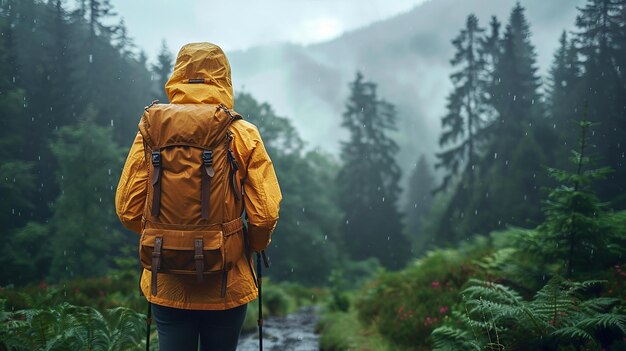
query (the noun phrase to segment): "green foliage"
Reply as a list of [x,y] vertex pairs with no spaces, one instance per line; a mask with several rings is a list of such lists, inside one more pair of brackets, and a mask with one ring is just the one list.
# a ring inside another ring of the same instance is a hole
[[595,350],[607,347],[626,334],[626,316],[619,300],[614,298],[590,296],[602,281],[571,282],[557,276],[549,281],[530,301],[526,301],[515,291],[500,284],[472,279],[469,286],[461,292],[465,311],[455,314],[461,325],[451,323],[435,330],[433,335],[435,350],[536,350],[540,349],[565,350],[582,345]]
[[400,190],[399,183],[401,172],[395,157],[398,147],[395,141],[388,134],[396,129],[396,111],[394,105],[378,98],[376,84],[365,80],[362,74],[358,72],[354,81],[350,83],[350,93],[343,116],[342,125],[349,132],[349,139],[341,144],[341,159],[343,164],[337,176],[338,205],[344,214],[344,224],[341,229],[344,248],[352,259],[359,260],[375,257],[387,268],[396,269],[404,265],[410,254],[410,244],[402,230],[401,215],[397,207]]
[[606,204],[601,202],[591,188],[593,181],[605,178],[612,170],[607,167],[596,169],[588,169],[591,159],[588,155],[587,132],[591,125],[587,120],[580,123],[581,134],[579,142],[580,148],[574,152],[571,160],[577,171],[571,171],[549,168],[548,173],[560,184],[555,189],[551,190],[545,203],[544,209],[546,216],[546,220],[538,229],[541,234],[532,249],[537,256],[561,263],[563,267],[562,272],[568,277],[575,273],[589,271],[598,268],[603,268],[614,263],[619,259],[619,255],[612,255],[611,248],[618,244],[610,239],[616,238],[611,232],[612,228],[607,221]]
[[276,115],[269,104],[257,102],[252,96],[246,93],[239,93],[236,98],[236,109],[244,118],[257,126],[274,165],[283,195],[283,201],[281,205],[281,218],[273,235],[271,247],[268,251],[273,261],[272,269],[268,270],[268,275],[277,280],[302,282],[311,285],[316,284],[320,285],[325,283],[328,275],[339,259],[338,241],[336,235],[340,216],[334,200],[335,188],[334,182],[337,166],[334,160],[329,155],[314,151],[303,152],[303,143],[289,119]]
[[433,208],[434,199],[431,192],[434,187],[435,180],[429,163],[424,155],[421,155],[415,165],[409,179],[407,200],[404,213],[405,217],[405,231],[408,237],[414,243],[412,252],[418,253],[422,253],[427,250],[429,242],[434,240],[430,232],[425,229],[425,224],[428,220],[428,216],[431,212]]
[[575,36],[579,65],[582,72],[579,78],[581,85],[576,92],[574,101],[588,101],[590,120],[598,123],[590,129],[590,144],[597,145],[596,152],[604,157],[604,164],[615,171],[610,177],[610,181],[599,182],[593,186],[599,197],[605,201],[611,201],[611,205],[620,209],[626,208],[626,170],[623,166],[622,145],[626,137],[626,130],[622,122],[625,103],[623,97],[626,92],[624,83],[623,60],[626,48],[623,44],[626,4],[620,0],[587,0],[585,5],[579,8],[576,24]]
[[105,313],[101,313],[94,308],[73,306],[66,302],[57,306],[39,309],[20,310],[15,312],[3,313],[0,319],[0,338],[4,346],[12,350],[135,350],[140,349],[145,329],[145,316],[123,307],[108,309]]
[[471,276],[481,275],[473,261],[484,253],[484,244],[477,240],[467,254],[454,250],[440,250],[429,252],[425,257],[418,260],[400,272],[383,273],[363,288],[361,297],[355,301],[360,320],[365,324],[376,326],[381,335],[398,347],[411,348],[427,350],[429,346],[428,338],[434,328],[440,325],[455,310],[455,306],[459,299],[458,292]]
[[469,186],[473,186],[474,168],[478,159],[481,145],[485,136],[483,132],[486,122],[485,117],[491,113],[487,100],[489,96],[488,91],[490,84],[487,68],[487,61],[481,51],[483,42],[483,36],[484,28],[479,27],[478,18],[472,14],[467,17],[465,26],[451,42],[457,51],[450,62],[456,70],[449,76],[455,88],[448,97],[447,112],[442,119],[443,130],[439,139],[439,145],[448,148],[437,154],[438,162],[436,168],[444,167],[446,171],[443,181],[436,191],[444,190],[449,186],[452,179],[462,169],[464,176],[468,177]]
[[351,350],[370,351],[386,351],[397,350],[397,348],[393,347],[377,332],[373,326],[365,326],[361,324],[354,310],[347,312],[335,312],[327,313],[319,323],[318,328],[320,334],[320,350],[327,351],[347,351]]
[[51,238],[53,254],[50,274],[56,279],[79,276],[102,275],[111,264],[111,256],[116,253],[121,243],[119,232],[113,229],[117,223],[113,210],[114,188],[117,184],[118,172],[112,171],[120,168],[122,160],[122,149],[113,142],[111,128],[100,127],[93,122],[94,111],[89,111],[87,117],[78,126],[61,128],[57,134],[57,140],[50,145],[58,163],[57,179],[61,192],[53,207],[53,216],[51,222]]
[[162,103],[168,103],[169,99],[165,92],[165,85],[169,79],[172,72],[174,62],[174,58],[167,45],[167,44],[164,38],[161,44],[161,48],[159,53],[157,57],[157,62],[152,67],[152,71],[156,78],[157,84],[156,88],[157,99]]
[[26,225],[11,232],[10,240],[2,247],[0,258],[0,265],[12,269],[4,269],[0,275],[0,281],[11,282],[15,284],[23,284],[34,281],[40,281],[46,278],[52,256],[48,246],[50,236],[49,225],[32,222],[28,222]]

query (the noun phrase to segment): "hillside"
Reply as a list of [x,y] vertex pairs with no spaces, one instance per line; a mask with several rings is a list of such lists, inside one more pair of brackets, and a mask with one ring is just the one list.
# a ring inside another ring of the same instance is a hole
[[[515,0],[433,0],[416,7],[411,11],[345,34],[331,41],[307,46],[280,44],[259,47],[229,53],[236,87],[248,91],[262,100],[270,101],[279,114],[292,118],[297,128],[311,146],[318,146],[330,152],[336,152],[343,133],[340,127],[340,118],[349,83],[353,79],[356,70],[361,70],[366,77],[379,83],[380,95],[397,106],[400,117],[397,139],[401,146],[400,161],[404,170],[413,165],[419,152],[431,156],[437,148],[440,118],[444,110],[446,96],[450,88],[448,76],[450,72],[449,58],[452,54],[451,40],[462,26],[467,15],[473,11],[479,18],[483,27],[487,26],[490,16],[495,15],[505,23]],[[537,0],[524,0],[532,26],[533,42],[537,48],[540,72],[545,73],[549,65],[561,31],[573,27],[577,6],[582,0],[556,0],[548,2]]]

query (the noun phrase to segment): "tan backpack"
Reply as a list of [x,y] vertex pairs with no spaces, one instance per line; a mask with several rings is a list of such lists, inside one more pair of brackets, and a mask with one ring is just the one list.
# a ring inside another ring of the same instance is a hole
[[146,108],[139,124],[139,130],[143,137],[148,170],[148,188],[143,217],[139,252],[142,266],[152,272],[151,295],[157,295],[157,277],[159,273],[174,274],[195,274],[200,284],[205,274],[221,274],[221,296],[225,297],[228,272],[244,252],[248,254],[241,215],[243,211],[241,187],[237,176],[238,166],[231,147],[232,136],[228,128],[232,122],[243,117],[220,105],[194,104],[153,104]]

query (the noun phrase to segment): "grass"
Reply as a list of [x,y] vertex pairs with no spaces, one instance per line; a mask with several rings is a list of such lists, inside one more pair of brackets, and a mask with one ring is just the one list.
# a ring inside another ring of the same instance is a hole
[[320,334],[320,350],[325,351],[345,351],[349,350],[370,351],[386,351],[397,350],[397,348],[392,348],[373,327],[363,326],[359,321],[355,310],[350,310],[347,312],[327,312],[320,321],[317,329]]

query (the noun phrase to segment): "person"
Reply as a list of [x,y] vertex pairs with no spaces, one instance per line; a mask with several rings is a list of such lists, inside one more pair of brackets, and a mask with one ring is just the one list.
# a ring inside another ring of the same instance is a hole
[[[248,303],[257,298],[258,293],[250,255],[240,255],[229,270],[224,291],[220,291],[220,278],[208,275],[201,283],[192,275],[158,273],[158,283],[154,284],[155,294],[151,290],[151,270],[144,268],[140,282],[141,292],[152,305],[152,315],[156,323],[160,350],[198,350],[198,340],[202,350],[235,350],[246,313]],[[238,167],[236,174],[237,181],[242,183],[241,201],[224,201],[225,211],[224,220],[233,220],[242,215],[235,208],[242,202],[247,221],[245,238],[249,251],[262,252],[270,243],[272,233],[277,223],[282,196],[272,163],[256,126],[238,117],[229,124],[228,131],[232,138],[232,152]],[[173,73],[164,88],[171,103],[163,108],[180,105],[217,106],[232,115],[240,116],[233,111],[234,101],[230,65],[222,49],[212,43],[192,43],[183,46],[178,54]],[[122,172],[116,194],[116,212],[123,225],[130,230],[141,234],[150,218],[150,164],[146,160],[146,140],[142,134],[140,130],[135,137]],[[162,203],[176,191],[163,185]]]

